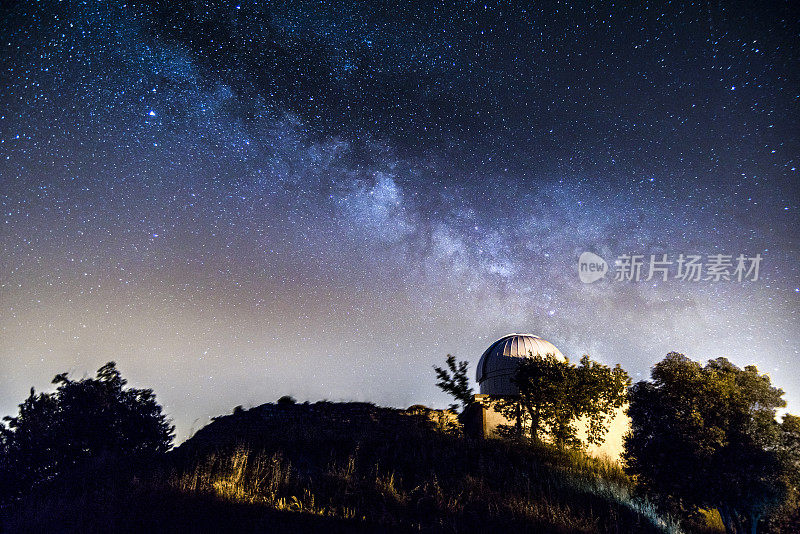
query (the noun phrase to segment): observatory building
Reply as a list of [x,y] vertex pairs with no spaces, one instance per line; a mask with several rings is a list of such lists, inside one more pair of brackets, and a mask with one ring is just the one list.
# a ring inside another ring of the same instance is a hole
[[[495,437],[500,425],[514,426],[515,422],[510,420],[494,408],[495,399],[518,396],[518,390],[512,379],[522,358],[551,355],[561,360],[566,358],[552,343],[532,334],[513,333],[504,336],[493,343],[486,349],[478,362],[476,376],[479,387],[479,394],[474,395],[473,402],[466,410],[464,416],[465,431],[473,435],[483,437]],[[596,456],[607,456],[616,460],[621,454],[623,437],[629,426],[629,420],[623,408],[618,410],[610,424],[603,443],[599,445],[589,445],[588,452]],[[586,433],[584,421],[578,421],[579,436],[585,442]]]
[[481,395],[505,396],[518,394],[518,390],[511,380],[520,362],[520,358],[551,355],[563,361],[565,359],[562,353],[551,343],[532,334],[510,334],[500,338],[486,349],[478,362],[477,371],[477,380]]

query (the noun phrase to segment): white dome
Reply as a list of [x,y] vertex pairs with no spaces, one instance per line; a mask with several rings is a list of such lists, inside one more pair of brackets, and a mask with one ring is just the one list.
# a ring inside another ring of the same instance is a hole
[[504,336],[490,345],[480,358],[477,368],[477,379],[481,394],[498,395],[514,395],[519,392],[511,380],[522,357],[553,355],[558,359],[565,360],[563,354],[551,343],[535,335],[514,333]]

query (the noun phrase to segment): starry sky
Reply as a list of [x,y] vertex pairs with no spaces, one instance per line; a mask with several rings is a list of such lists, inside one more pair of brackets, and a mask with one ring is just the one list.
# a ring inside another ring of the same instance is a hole
[[[534,332],[574,359],[585,353],[607,364],[620,363],[636,379],[646,378],[652,365],[673,349],[700,361],[724,355],[738,365],[755,364],[787,392],[790,411],[800,407],[799,250],[800,171],[800,10],[790,2],[541,2],[528,9],[523,2],[272,2],[43,0],[3,2],[0,33],[0,414],[13,414],[31,386],[46,390],[53,375],[67,370],[80,377],[113,359],[133,386],[152,387],[178,428],[178,440],[237,405],[254,406],[290,394],[301,400],[364,400],[401,408],[418,402],[443,408],[449,400],[436,389],[432,367],[451,353],[474,364],[491,341],[510,331]],[[587,285],[578,280],[577,258],[588,250],[610,262],[622,254],[762,255],[758,280],[603,280]]]

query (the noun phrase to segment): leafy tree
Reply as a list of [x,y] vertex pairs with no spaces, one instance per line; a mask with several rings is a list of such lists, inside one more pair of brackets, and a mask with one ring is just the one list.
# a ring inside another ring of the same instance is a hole
[[438,381],[436,385],[446,393],[450,394],[458,402],[450,405],[450,410],[457,411],[460,403],[462,410],[473,401],[473,391],[469,384],[468,371],[468,361],[463,361],[457,362],[454,356],[448,354],[446,361],[447,369],[434,366]]
[[782,424],[776,420],[776,409],[784,406],[783,391],[772,386],[768,376],[760,374],[754,365],[740,369],[724,358],[709,361],[705,367],[673,351],[652,368],[651,381],[642,381],[631,387],[629,412],[632,422],[631,433],[626,437],[624,457],[627,471],[636,477],[640,487],[669,511],[683,513],[687,518],[701,508],[718,510],[729,533],[744,533],[746,527],[755,534],[760,520],[783,503],[796,485],[800,438],[800,423],[795,416],[786,416]]
[[540,356],[536,355],[521,360],[512,381],[521,393],[517,396],[497,399],[494,405],[496,410],[500,411],[508,419],[516,422],[514,432],[519,438],[523,435],[527,425],[532,441],[539,442],[543,439],[548,427],[556,425],[556,418],[563,403],[563,390],[572,388],[569,384],[574,378],[574,373],[570,373],[570,366],[566,360],[559,360],[553,355]]
[[52,479],[84,460],[108,454],[143,455],[166,452],[171,446],[174,428],[166,418],[151,389],[125,388],[126,383],[112,361],[97,370],[97,377],[71,380],[66,373],[57,375],[51,383],[59,385],[54,393],[36,393],[32,387],[29,397],[19,407],[19,414],[14,417],[4,417],[5,425],[0,425],[0,440],[2,455],[0,459],[0,478],[5,482],[0,491],[6,497],[24,493],[38,483]]
[[517,432],[522,433],[527,425],[532,441],[548,440],[560,446],[580,448],[585,446],[578,437],[578,420],[582,418],[587,423],[587,442],[594,444],[601,444],[615,410],[623,406],[630,380],[626,372],[618,365],[612,368],[591,360],[587,355],[583,356],[579,365],[571,364],[568,359],[558,359],[553,355],[537,356],[524,358],[517,368],[513,381],[519,390],[519,397],[501,400],[497,405],[506,416],[517,420]]

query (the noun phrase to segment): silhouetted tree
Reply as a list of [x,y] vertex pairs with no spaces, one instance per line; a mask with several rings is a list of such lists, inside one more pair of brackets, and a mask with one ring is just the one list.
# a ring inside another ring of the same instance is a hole
[[109,362],[98,370],[96,377],[73,381],[66,373],[57,375],[52,381],[59,386],[54,393],[36,393],[32,387],[29,397],[19,407],[18,416],[4,418],[5,425],[0,425],[0,468],[5,487],[0,488],[6,497],[24,493],[38,483],[52,479],[83,460],[109,454],[144,455],[166,452],[171,446],[174,428],[167,420],[151,389],[124,388],[126,384],[114,362]]
[[454,356],[448,354],[446,360],[447,369],[434,366],[438,381],[436,385],[446,393],[450,394],[459,403],[454,403],[449,406],[452,411],[458,411],[460,402],[462,410],[473,401],[473,391],[469,384],[468,371],[468,361],[463,361],[457,362]]
[[526,426],[532,440],[537,442],[545,440],[560,446],[581,448],[585,445],[578,437],[578,421],[581,417],[587,424],[587,442],[598,445],[603,442],[607,427],[616,410],[624,404],[630,380],[626,372],[618,365],[612,368],[591,360],[587,355],[583,356],[579,365],[572,364],[567,358],[559,359],[552,355],[536,355],[522,359],[512,380],[519,390],[519,396],[503,399],[497,403],[498,408],[509,418],[517,421],[517,431],[521,434]]
[[277,400],[277,404],[280,405],[293,405],[297,403],[296,399],[293,397],[289,395],[284,395]]
[[795,416],[786,416],[782,424],[776,420],[776,409],[784,406],[783,391],[772,386],[768,376],[760,374],[754,365],[740,369],[724,358],[709,361],[706,366],[673,352],[652,368],[651,381],[640,381],[630,389],[631,433],[626,437],[624,457],[627,471],[636,477],[640,487],[652,498],[671,511],[683,513],[687,517],[701,508],[718,510],[729,533],[756,532],[760,520],[783,503],[792,491],[796,492],[800,437],[800,424]]

